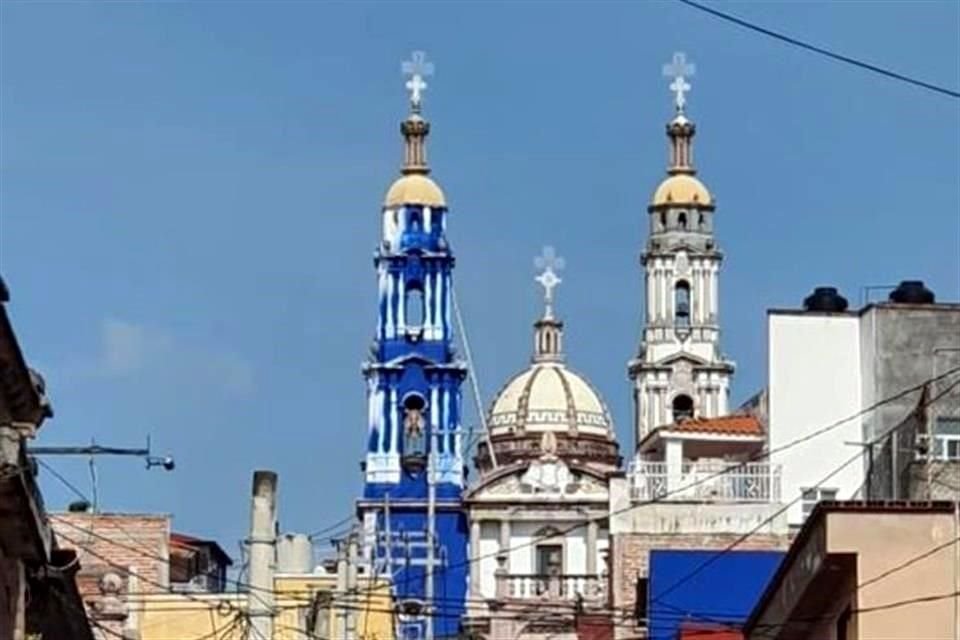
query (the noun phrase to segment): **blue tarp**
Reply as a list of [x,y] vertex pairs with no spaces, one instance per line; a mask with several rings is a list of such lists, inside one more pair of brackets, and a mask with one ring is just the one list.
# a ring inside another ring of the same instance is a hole
[[742,623],[747,619],[783,558],[784,553],[773,551],[729,551],[723,554],[718,550],[654,550],[650,553],[648,599],[650,640],[676,640],[682,622],[704,623],[719,622]]

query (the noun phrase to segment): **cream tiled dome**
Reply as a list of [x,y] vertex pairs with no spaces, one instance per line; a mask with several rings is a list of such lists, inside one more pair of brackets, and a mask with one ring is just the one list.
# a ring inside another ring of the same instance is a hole
[[613,438],[613,426],[607,409],[596,390],[580,375],[569,369],[560,361],[534,362],[530,368],[513,377],[502,389],[496,397],[488,416],[488,427],[492,436],[523,431],[530,432],[552,432],[585,433]]

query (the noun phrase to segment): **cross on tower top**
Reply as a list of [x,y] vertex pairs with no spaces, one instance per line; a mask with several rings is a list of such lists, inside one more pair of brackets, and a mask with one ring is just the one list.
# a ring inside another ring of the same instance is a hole
[[423,77],[434,75],[434,63],[426,61],[426,54],[422,51],[414,51],[411,55],[411,59],[402,63],[401,69],[403,74],[410,77],[405,86],[410,92],[410,97],[411,107],[414,112],[419,112],[422,100],[422,93],[428,86]]
[[675,52],[671,62],[663,65],[663,75],[674,79],[668,88],[675,93],[675,102],[678,113],[683,113],[686,102],[685,93],[691,89],[691,85],[685,80],[689,77],[692,77],[695,73],[695,65],[687,62],[685,53],[681,52]]
[[535,258],[534,262],[535,268],[541,271],[535,279],[544,288],[545,318],[553,318],[553,292],[554,288],[563,282],[556,272],[562,271],[565,265],[565,261],[562,257],[557,256],[553,246],[545,246],[542,251],[541,255]]

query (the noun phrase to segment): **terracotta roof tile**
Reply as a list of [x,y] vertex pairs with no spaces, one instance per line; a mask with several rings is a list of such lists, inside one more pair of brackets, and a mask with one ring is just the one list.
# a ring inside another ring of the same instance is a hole
[[762,426],[756,417],[747,415],[732,415],[723,417],[709,418],[689,419],[665,428],[671,431],[756,436],[761,436],[765,434]]

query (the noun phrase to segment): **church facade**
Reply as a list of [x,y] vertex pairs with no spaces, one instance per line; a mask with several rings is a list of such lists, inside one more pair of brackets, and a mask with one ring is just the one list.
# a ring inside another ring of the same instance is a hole
[[563,349],[563,322],[553,313],[553,288],[561,282],[553,268],[561,263],[548,248],[540,262],[545,271],[537,278],[546,290],[544,314],[534,323],[532,356],[529,366],[510,378],[493,399],[486,421],[489,437],[478,447],[475,463],[479,477],[464,496],[470,525],[470,577],[466,627],[475,638],[578,638],[585,623],[601,627],[608,626],[608,476],[620,467],[619,448],[608,409],[593,385],[567,365]]
[[363,526],[364,554],[371,570],[392,580],[397,637],[406,640],[452,638],[465,633],[474,638],[559,639],[635,637],[643,634],[648,553],[655,548],[724,548],[748,532],[752,548],[782,548],[788,543],[787,527],[780,513],[779,468],[760,460],[769,442],[763,422],[751,414],[730,414],[729,397],[734,365],[720,349],[719,274],[723,257],[715,236],[716,201],[696,172],[693,160],[695,125],[686,113],[687,79],[693,69],[679,53],[664,71],[673,77],[676,110],[666,129],[669,145],[668,174],[653,193],[647,214],[648,239],[640,257],[646,288],[641,344],[627,368],[633,396],[635,446],[625,471],[610,412],[598,391],[566,362],[563,323],[553,306],[562,261],[549,249],[537,261],[545,308],[534,324],[531,362],[501,386],[485,413],[484,433],[472,461],[477,476],[467,485],[466,466],[471,447],[464,434],[462,386],[469,371],[455,349],[452,283],[454,256],[446,235],[449,213],[443,191],[429,175],[425,142],[431,126],[421,113],[421,93],[431,66],[417,53],[406,66],[412,109],[401,125],[405,148],[401,175],[389,188],[382,209],[382,231],[375,258],[379,298],[375,339],[364,371],[368,402],[368,443],[364,465],[364,491],[356,506]]

